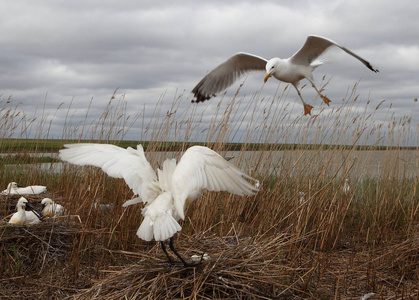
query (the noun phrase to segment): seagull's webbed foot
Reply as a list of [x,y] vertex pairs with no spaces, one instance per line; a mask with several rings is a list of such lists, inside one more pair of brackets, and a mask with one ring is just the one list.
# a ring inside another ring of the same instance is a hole
[[331,100],[325,96],[321,94],[318,95],[322,98],[322,99],[324,102],[325,103],[329,106],[329,102],[330,104]]
[[320,90],[317,88],[313,82],[311,82],[312,86],[316,91],[321,98],[324,102],[325,103],[329,106],[329,104],[331,101],[330,99],[325,96],[321,94],[322,89]]
[[304,108],[304,115],[308,115],[307,114],[311,115],[311,111],[313,107],[314,106],[312,106],[308,104],[305,103],[303,104]]

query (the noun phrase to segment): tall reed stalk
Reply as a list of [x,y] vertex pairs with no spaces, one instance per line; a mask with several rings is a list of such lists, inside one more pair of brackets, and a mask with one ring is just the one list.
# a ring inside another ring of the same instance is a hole
[[[76,118],[77,109],[60,105],[54,113],[42,113],[39,118],[30,118],[10,99],[0,101],[0,144],[2,151],[10,156],[20,152],[19,147],[22,138],[33,137],[33,149],[25,152],[35,152],[50,137],[56,115],[64,115],[62,138],[56,141],[60,146],[66,142],[81,142],[120,143],[133,131],[137,133],[139,143],[146,143],[146,155],[156,169],[167,157],[178,157],[192,142],[202,142],[224,155],[235,154],[232,163],[261,181],[261,189],[256,196],[238,197],[223,193],[206,193],[188,208],[179,239],[198,235],[235,236],[258,236],[268,240],[275,236],[287,236],[291,242],[287,244],[287,256],[295,263],[302,261],[301,251],[332,251],[345,248],[358,249],[362,247],[372,250],[379,245],[391,246],[406,240],[417,239],[419,219],[418,176],[418,125],[412,124],[412,115],[396,117],[391,107],[385,108],[383,102],[371,111],[369,101],[356,94],[356,84],[342,103],[336,102],[329,109],[321,108],[318,114],[311,116],[296,116],[291,113],[292,105],[287,100],[287,87],[270,99],[260,99],[257,94],[250,97],[242,97],[239,92],[231,99],[214,100],[202,108],[195,105],[184,106],[185,94],[176,94],[169,109],[164,112],[164,94],[151,111],[141,110],[131,115],[124,97],[115,92],[97,119],[91,119],[93,99],[88,105],[82,119]],[[123,209],[120,204],[134,196],[122,179],[109,178],[99,169],[88,167],[82,168],[65,164],[59,173],[54,172],[54,166],[50,169],[42,169],[30,160],[21,168],[13,168],[3,159],[0,169],[0,186],[6,186],[8,182],[14,181],[25,184],[43,184],[66,208],[69,214],[82,220],[79,238],[74,241],[72,252],[74,274],[79,274],[86,257],[95,257],[95,262],[102,265],[115,263],[112,251],[141,251],[152,245],[138,239],[135,233],[142,219],[140,206]],[[419,259],[409,252],[407,256],[388,260],[397,265],[409,264],[401,269],[402,276],[412,276]],[[95,209],[95,203],[111,203],[115,205],[111,214]],[[174,151],[158,151],[168,145],[177,145]],[[350,192],[343,192],[345,179],[349,180]],[[240,150],[233,149],[233,142],[239,142]],[[383,114],[387,116],[384,121],[378,121]],[[323,262],[319,255],[317,263]]]

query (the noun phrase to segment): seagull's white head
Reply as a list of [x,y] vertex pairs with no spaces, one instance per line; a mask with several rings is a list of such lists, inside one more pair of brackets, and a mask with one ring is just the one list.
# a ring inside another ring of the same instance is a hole
[[264,78],[264,82],[266,83],[266,82],[273,74],[277,69],[278,63],[279,63],[279,59],[277,58],[272,58],[274,59],[270,59],[266,64],[266,74]]

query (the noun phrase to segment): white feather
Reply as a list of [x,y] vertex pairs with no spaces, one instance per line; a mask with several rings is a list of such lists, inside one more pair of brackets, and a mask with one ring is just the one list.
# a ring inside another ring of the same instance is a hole
[[141,145],[137,145],[137,151],[131,148],[125,149],[113,145],[95,144],[75,144],[64,146],[68,149],[60,150],[60,159],[79,165],[90,165],[99,167],[109,175],[118,178],[124,178],[129,186],[138,197],[124,203],[124,207],[142,202],[148,203],[142,210],[144,219],[137,232],[140,238],[147,241],[154,239],[158,241],[165,241],[182,229],[177,221],[184,218],[184,210],[186,202],[196,200],[205,190],[214,191],[224,191],[239,195],[251,195],[259,189],[245,179],[254,180],[208,147],[196,146],[190,147],[184,154],[177,166],[175,159],[168,159],[164,161],[162,169],[157,170],[157,176],[146,159]]
[[136,197],[136,198],[129,200],[128,200],[122,205],[124,208],[129,206],[132,205],[140,203],[144,202],[143,201],[140,197]]
[[62,205],[55,203],[52,199],[48,198],[44,198],[41,202],[42,207],[43,205],[42,213],[43,215],[58,216],[63,215],[64,211],[64,207]]
[[60,150],[59,157],[63,160],[78,165],[89,165],[99,167],[111,177],[119,178],[123,178],[127,184],[133,191],[137,195],[141,196],[144,201],[148,201],[149,188],[149,184],[157,180],[156,175],[146,158],[142,146],[138,144],[137,149],[130,148],[124,149],[113,145],[105,144],[67,144],[65,149]]
[[16,206],[17,212],[13,214],[11,218],[8,223],[12,224],[23,225],[31,225],[36,224],[40,222],[39,218],[31,211],[25,211],[25,208],[28,203],[28,200],[23,197],[21,197],[18,201],[17,205]]
[[180,217],[184,220],[184,207],[187,199],[191,202],[201,195],[204,190],[213,191],[223,191],[238,195],[253,195],[258,189],[253,185],[244,179],[245,178],[255,181],[255,180],[224,159],[224,158],[214,151],[206,147],[198,146],[193,146],[186,151],[179,162],[173,174],[172,183],[172,191],[176,210]]
[[25,211],[26,217],[26,219],[25,224],[30,225],[37,224],[41,222],[39,218],[37,217],[33,211]]
[[10,182],[7,187],[8,188],[4,190],[0,193],[3,195],[13,195],[11,194],[18,195],[31,195],[40,194],[46,192],[47,190],[46,186],[35,185],[31,186],[23,187],[19,187],[16,182]]

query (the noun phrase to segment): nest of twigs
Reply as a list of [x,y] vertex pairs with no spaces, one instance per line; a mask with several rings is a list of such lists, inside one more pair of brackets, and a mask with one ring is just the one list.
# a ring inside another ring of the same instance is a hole
[[40,274],[45,269],[60,262],[61,260],[66,259],[73,246],[73,240],[80,232],[80,226],[75,220],[63,217],[59,221],[47,218],[44,222],[34,225],[28,226],[4,224],[0,224],[0,272],[5,277],[10,277],[38,273]]
[[203,254],[195,249],[202,249],[210,257],[195,268],[186,268],[181,264],[170,265],[158,244],[147,252],[114,252],[114,254],[123,254],[130,260],[135,259],[137,262],[128,266],[111,268],[103,270],[104,279],[96,281],[91,288],[85,290],[72,298],[76,299],[180,299],[194,297],[201,299],[264,299],[285,298],[304,293],[301,289],[301,283],[289,284],[295,281],[295,271],[288,265],[283,252],[289,240],[285,235],[263,241],[259,238],[233,236],[229,237],[202,237],[196,236],[192,238],[182,237],[182,242],[178,244],[179,252],[183,254],[185,259],[190,261],[193,254],[199,256]]
[[99,232],[88,232],[73,223],[63,223],[51,220],[32,227],[1,225],[1,261],[0,298],[12,297],[22,299],[228,299],[326,299],[335,297],[339,299],[361,299],[362,295],[374,292],[376,299],[417,299],[419,292],[418,286],[419,278],[419,241],[414,234],[392,246],[376,247],[371,250],[368,245],[328,252],[314,251],[307,247],[304,239],[296,239],[289,235],[223,236],[205,234],[192,236],[180,235],[175,244],[178,251],[186,260],[191,261],[191,255],[209,254],[209,258],[195,268],[186,268],[181,264],[170,265],[159,244],[139,241],[139,249],[134,251],[107,249],[105,245],[97,245],[97,255],[93,256],[77,242],[81,235],[91,234],[95,235],[106,234]]
[[[367,293],[374,292],[376,299],[390,299],[402,295],[409,299],[415,299],[419,296],[418,281],[419,261],[417,255],[419,248],[419,241],[410,239],[397,245],[392,249],[384,248],[377,251],[378,256],[372,256],[370,251],[361,248],[358,252],[353,249],[330,253],[313,251],[294,246],[300,242],[286,235],[274,236],[246,237],[233,236],[229,237],[207,236],[182,237],[177,244],[180,251],[189,261],[192,255],[201,255],[197,249],[202,250],[211,257],[196,268],[184,268],[182,264],[172,266],[166,262],[166,258],[158,244],[150,250],[137,252],[111,251],[113,255],[121,255],[128,261],[137,261],[124,266],[111,266],[100,270],[102,278],[94,281],[91,287],[76,294],[70,299],[291,299],[320,298],[359,299]],[[390,260],[392,268],[388,268]],[[394,278],[401,279],[397,283]]]

